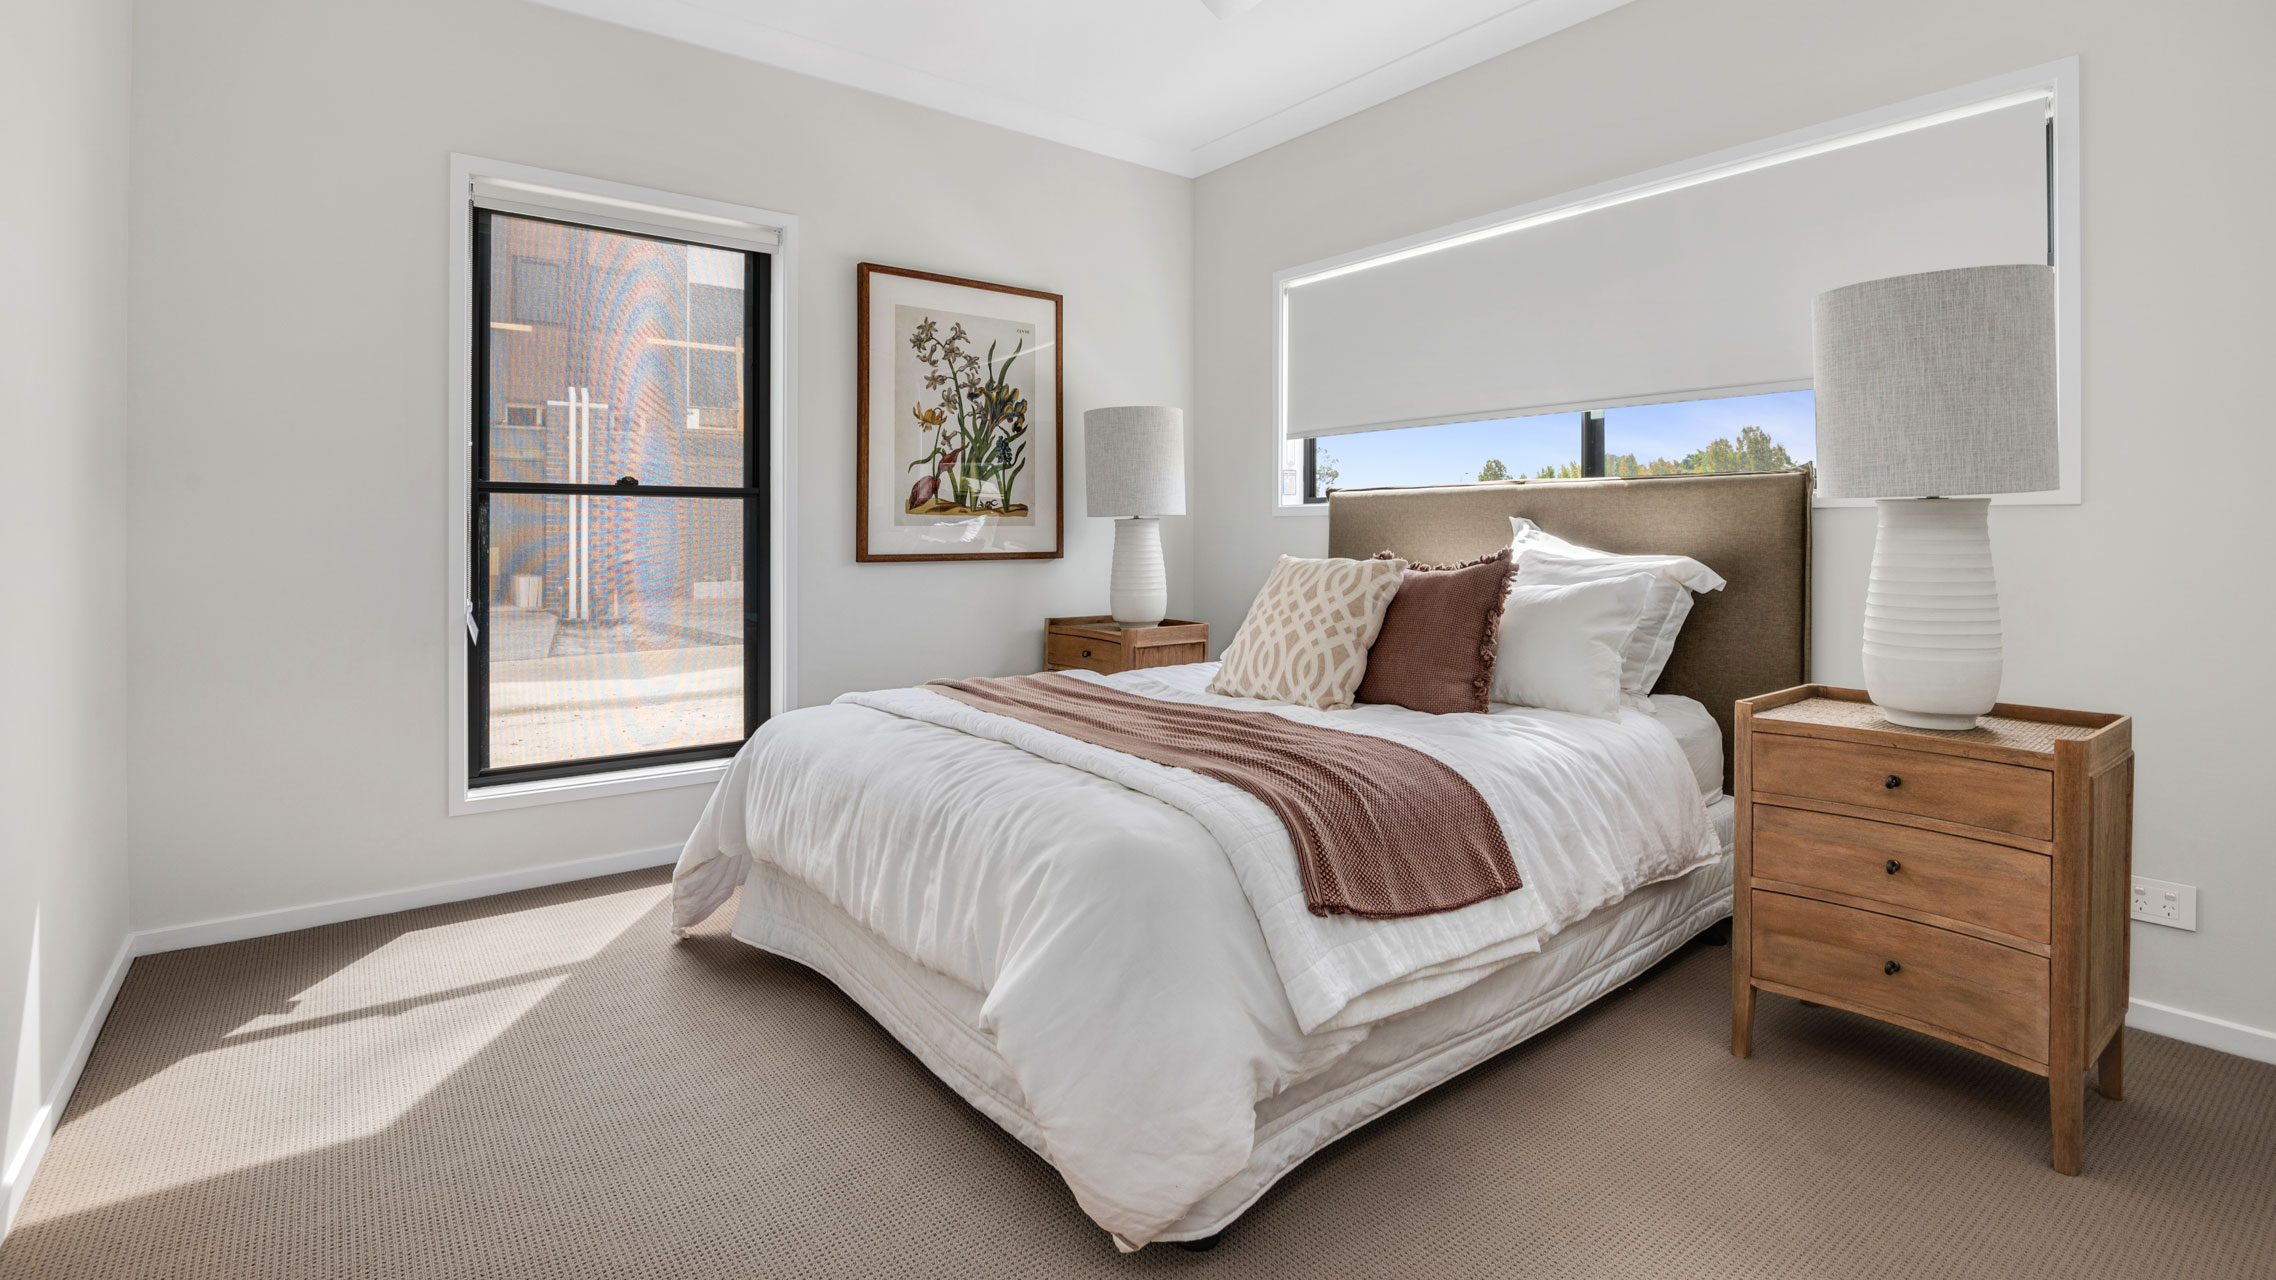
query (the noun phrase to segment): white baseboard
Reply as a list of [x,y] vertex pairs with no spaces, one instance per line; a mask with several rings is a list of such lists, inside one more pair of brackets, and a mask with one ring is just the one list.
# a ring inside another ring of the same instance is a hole
[[123,984],[123,980],[136,953],[132,934],[124,939],[66,1055],[57,1078],[16,1149],[7,1153],[6,1165],[0,1171],[0,1239],[10,1230],[28,1187],[87,1062],[94,1043]]
[[2276,1033],[2227,1020],[2136,998],[2131,1000],[2125,1021],[2127,1026],[2264,1063],[2276,1064]]
[[680,844],[650,848],[288,908],[143,931],[134,935],[136,954],[149,954],[283,933],[323,925],[671,864],[680,855]]

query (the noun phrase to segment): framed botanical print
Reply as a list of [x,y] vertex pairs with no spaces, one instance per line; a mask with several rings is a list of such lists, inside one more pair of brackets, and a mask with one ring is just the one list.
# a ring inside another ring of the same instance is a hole
[[891,561],[1059,558],[1063,553],[1062,298],[1056,294],[867,263],[858,266],[858,330],[857,561]]

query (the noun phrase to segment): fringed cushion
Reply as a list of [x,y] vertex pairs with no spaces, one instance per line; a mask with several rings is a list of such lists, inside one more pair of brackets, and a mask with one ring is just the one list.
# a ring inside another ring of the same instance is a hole
[[[1432,714],[1487,712],[1497,651],[1501,616],[1516,566],[1508,548],[1482,558],[1452,567],[1409,565],[1371,652],[1356,697],[1361,702],[1393,704]],[[1377,560],[1392,558],[1386,551]]]

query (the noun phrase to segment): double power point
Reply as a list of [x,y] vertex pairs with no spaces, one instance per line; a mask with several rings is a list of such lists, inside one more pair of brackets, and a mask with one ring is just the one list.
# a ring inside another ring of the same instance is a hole
[[2197,889],[2193,886],[2136,876],[2132,878],[2131,917],[2135,920],[2192,931],[2197,929]]

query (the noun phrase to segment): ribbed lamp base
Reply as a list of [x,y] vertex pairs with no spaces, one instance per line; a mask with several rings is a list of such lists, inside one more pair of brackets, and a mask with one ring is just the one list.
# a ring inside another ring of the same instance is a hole
[[1142,517],[1117,520],[1110,589],[1110,610],[1114,621],[1126,627],[1153,626],[1164,619],[1167,609],[1166,571],[1160,543],[1160,522],[1157,518]]
[[1988,499],[1883,499],[1878,502],[1879,519],[1864,620],[1863,670],[1868,693],[1887,719],[1900,725],[1933,729],[1969,729],[1996,704],[2003,666],[2002,636],[1988,529]]

